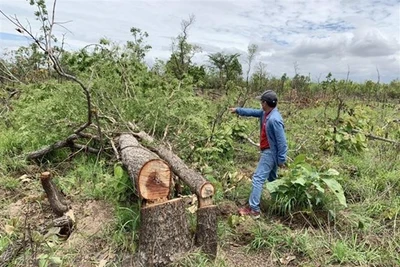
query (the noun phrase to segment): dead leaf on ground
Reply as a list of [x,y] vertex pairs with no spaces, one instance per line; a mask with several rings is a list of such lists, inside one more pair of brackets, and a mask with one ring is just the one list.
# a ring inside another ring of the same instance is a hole
[[279,260],[281,264],[287,265],[292,261],[296,259],[296,256],[290,255],[287,256],[283,258],[280,258]]
[[101,260],[100,261],[98,267],[102,267],[106,266],[107,262],[107,260],[103,259]]
[[69,211],[64,214],[67,215],[72,221],[73,222],[75,223],[75,217],[74,213],[72,209],[69,209],[71,210],[67,210]]

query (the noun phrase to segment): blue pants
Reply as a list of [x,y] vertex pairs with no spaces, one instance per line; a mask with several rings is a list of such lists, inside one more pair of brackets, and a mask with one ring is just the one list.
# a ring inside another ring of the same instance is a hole
[[254,174],[252,178],[252,191],[249,200],[249,204],[252,210],[258,212],[260,211],[260,201],[263,189],[263,186],[267,179],[270,183],[275,180],[277,176],[277,165],[275,161],[274,156],[270,149],[265,150],[261,151],[260,159],[258,165]]

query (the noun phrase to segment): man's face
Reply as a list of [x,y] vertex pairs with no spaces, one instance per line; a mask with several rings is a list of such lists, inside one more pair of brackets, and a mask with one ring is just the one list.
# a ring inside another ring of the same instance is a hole
[[261,107],[265,112],[267,110],[268,106],[266,102],[267,101],[261,101]]

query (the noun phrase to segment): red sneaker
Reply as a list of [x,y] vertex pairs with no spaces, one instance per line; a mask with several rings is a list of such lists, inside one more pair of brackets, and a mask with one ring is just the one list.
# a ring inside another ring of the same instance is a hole
[[241,216],[245,216],[248,215],[252,217],[253,219],[257,219],[260,218],[260,214],[262,213],[254,211],[249,207],[247,206],[248,207],[240,208],[238,211]]

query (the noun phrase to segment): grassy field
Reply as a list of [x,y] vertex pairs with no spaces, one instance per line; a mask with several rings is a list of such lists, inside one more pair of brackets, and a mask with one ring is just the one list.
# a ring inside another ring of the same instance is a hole
[[[280,188],[280,198],[265,189],[262,201],[262,217],[257,221],[236,215],[236,208],[246,203],[251,187],[251,176],[258,160],[258,150],[244,136],[258,142],[258,122],[254,119],[241,118],[224,112],[214,132],[211,127],[217,113],[233,102],[228,98],[211,99],[204,96],[194,96],[183,87],[177,91],[175,97],[163,99],[171,93],[161,84],[161,96],[145,90],[136,93],[137,102],[119,96],[118,92],[108,92],[114,106],[104,100],[104,81],[97,81],[93,90],[95,104],[103,113],[116,118],[119,123],[113,124],[103,118],[101,122],[105,130],[117,132],[124,129],[124,121],[134,121],[159,139],[163,137],[186,162],[199,171],[215,185],[217,191],[214,199],[218,206],[219,254],[213,263],[198,250],[183,258],[174,266],[400,266],[400,193],[400,148],[393,143],[366,137],[358,137],[352,130],[360,131],[391,140],[400,140],[400,125],[392,120],[399,118],[400,103],[382,103],[349,99],[337,118],[338,105],[335,100],[313,101],[309,105],[284,102],[278,106],[285,120],[287,138],[289,143],[289,169],[280,173],[280,180],[287,182],[288,190],[284,192]],[[130,179],[117,160],[110,155],[99,156],[82,153],[71,155],[67,149],[52,153],[38,163],[25,161],[25,154],[66,137],[85,117],[84,103],[75,86],[68,83],[61,84],[51,81],[46,83],[21,87],[18,96],[11,101],[0,122],[0,253],[4,253],[16,240],[25,240],[21,251],[9,266],[128,266],[137,246],[139,223],[139,201],[136,200]],[[75,211],[77,225],[72,235],[66,240],[55,227],[45,230],[47,223],[53,216],[38,179],[42,171],[50,171]],[[334,180],[340,184],[347,204],[340,203],[340,198],[324,183],[328,170],[335,171]],[[210,134],[214,136],[212,143],[201,141]],[[249,101],[246,106],[258,108],[258,102]],[[311,183],[298,184],[299,175]],[[194,226],[193,216],[188,210],[188,217]],[[317,185],[324,187],[322,194]]]

